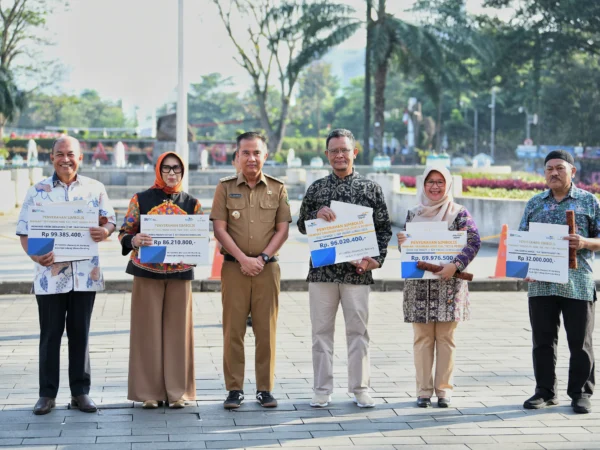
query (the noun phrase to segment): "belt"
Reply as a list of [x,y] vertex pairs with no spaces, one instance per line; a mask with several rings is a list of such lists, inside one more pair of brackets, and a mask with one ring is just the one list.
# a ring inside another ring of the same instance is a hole
[[[224,256],[224,260],[230,262],[238,262],[234,257],[228,254],[225,254]],[[275,256],[273,256],[267,261],[265,262],[268,263],[277,262],[278,260],[279,259]]]

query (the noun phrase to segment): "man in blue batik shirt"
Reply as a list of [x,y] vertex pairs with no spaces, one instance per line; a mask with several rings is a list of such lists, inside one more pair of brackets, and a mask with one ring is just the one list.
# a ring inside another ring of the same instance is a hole
[[[89,328],[96,292],[104,289],[104,281],[98,257],[75,262],[55,262],[54,252],[39,256],[30,256],[35,264],[33,288],[38,306],[40,326],[39,365],[39,399],[34,408],[34,414],[41,415],[49,413],[54,406],[59,387],[60,355],[61,338],[66,325],[69,347],[69,384],[72,398],[70,404],[84,412],[95,412],[97,408],[89,395],[91,381],[88,345]],[[77,171],[83,157],[78,140],[68,136],[60,138],[54,143],[50,157],[55,170],[53,176],[39,182],[28,191],[19,216],[16,233],[20,238],[23,249],[27,253],[28,237],[29,207],[64,202],[84,202],[88,205],[99,208],[99,226],[90,228],[92,240],[99,242],[109,237],[116,227],[115,213],[109,202],[104,185],[96,180],[79,175]]]
[[535,394],[523,403],[525,409],[538,409],[558,405],[556,367],[558,334],[560,326],[560,315],[562,314],[570,352],[569,371],[567,393],[572,400],[571,405],[575,413],[591,413],[591,402],[595,381],[595,365],[592,340],[596,298],[595,283],[592,271],[594,252],[600,250],[600,203],[594,195],[577,187],[572,183],[576,172],[573,157],[563,149],[549,153],[545,159],[545,178],[550,189],[535,196],[527,203],[519,230],[527,231],[531,222],[566,225],[566,210],[575,210],[577,232],[564,238],[569,240],[569,248],[577,250],[578,269],[569,269],[568,283],[537,282],[528,278],[529,310],[533,342],[533,362],[536,385]]

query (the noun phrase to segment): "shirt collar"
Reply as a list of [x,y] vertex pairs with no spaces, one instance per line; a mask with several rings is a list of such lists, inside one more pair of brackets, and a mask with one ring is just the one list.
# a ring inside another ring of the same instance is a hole
[[355,178],[359,176],[359,173],[355,171],[354,167],[353,166],[352,173],[348,175],[343,178],[338,177],[333,171],[331,174],[331,176],[333,180],[346,181],[351,181]]
[[[576,187],[574,183],[571,183],[571,186],[565,198],[569,198],[570,197],[574,199],[579,199],[581,190],[580,189]],[[551,189],[549,189],[543,193],[542,198],[546,199],[551,197],[553,198]]]
[[[59,185],[64,185],[64,184],[59,178],[56,172],[54,172],[52,176],[52,183],[53,187],[57,187]],[[83,182],[83,178],[81,177],[77,174],[75,179],[73,183],[85,184]]]
[[[237,186],[244,183],[247,184],[247,181],[245,177],[241,171],[238,175],[236,183]],[[263,172],[261,170],[261,174],[259,179],[257,183],[258,184],[261,182],[265,184],[266,185],[267,183],[266,178]]]

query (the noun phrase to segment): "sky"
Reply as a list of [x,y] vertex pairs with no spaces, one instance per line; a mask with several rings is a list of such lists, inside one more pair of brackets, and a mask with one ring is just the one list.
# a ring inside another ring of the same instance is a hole
[[[176,98],[177,74],[177,32],[178,0],[70,0],[68,9],[57,9],[48,20],[49,35],[54,45],[44,49],[45,57],[58,60],[65,70],[65,75],[57,85],[58,91],[77,94],[85,89],[95,89],[102,97],[122,101],[127,114],[132,114],[135,107],[139,107],[142,121],[153,110],[167,102],[174,102]],[[235,50],[224,29],[212,0],[184,0],[185,78],[190,83],[199,81],[201,75],[218,72],[232,79],[240,91],[248,90],[250,80],[248,75],[234,60]],[[400,18],[410,19],[410,13],[405,12],[415,0],[388,0],[388,11]],[[365,34],[362,30],[341,45],[342,49],[354,50],[364,48]],[[337,0],[355,8],[357,16],[361,18],[365,15],[365,0]],[[480,11],[481,0],[467,0],[470,11]]]

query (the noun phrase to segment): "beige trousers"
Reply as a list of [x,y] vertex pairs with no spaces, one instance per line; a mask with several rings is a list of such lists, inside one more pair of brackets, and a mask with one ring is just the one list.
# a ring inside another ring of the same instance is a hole
[[[435,391],[437,398],[450,398],[453,388],[453,376],[455,349],[454,332],[459,322],[432,322],[428,323],[413,323],[414,335],[414,360],[416,372],[417,396],[430,398]],[[435,382],[433,376],[434,350],[436,353]]]
[[318,394],[332,394],[334,385],[333,376],[333,362],[335,321],[339,305],[341,303],[345,321],[348,358],[348,392],[356,394],[367,391],[370,385],[370,373],[368,320],[369,312],[368,307],[370,287],[366,285],[356,285],[336,283],[309,283],[309,298],[312,329],[312,352],[314,376],[314,391]]
[[196,391],[194,367],[194,350],[191,281],[181,280],[158,280],[134,276],[132,295],[128,392],[128,399],[136,401],[154,400],[174,402],[180,399],[191,400],[196,399]]
[[280,268],[277,262],[266,264],[260,274],[254,277],[242,275],[239,263],[224,261],[222,268],[221,278],[222,282],[223,328],[223,336],[224,340],[223,357],[224,377],[227,390],[243,390],[245,371],[245,353],[244,340],[247,330],[246,321],[249,313],[252,312],[252,326],[255,337],[255,363],[256,389],[260,391],[272,391],[274,386],[274,378],[276,347],[276,332],[278,312],[278,298],[280,290]]

